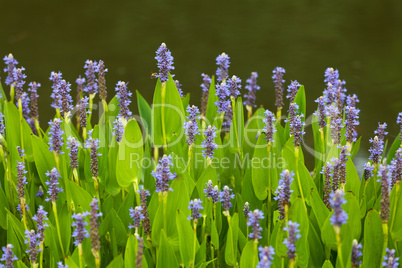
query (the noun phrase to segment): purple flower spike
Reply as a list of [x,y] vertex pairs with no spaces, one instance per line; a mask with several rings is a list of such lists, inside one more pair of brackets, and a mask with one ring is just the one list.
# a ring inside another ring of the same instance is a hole
[[45,227],[49,227],[48,223],[44,221],[48,221],[47,214],[49,214],[45,211],[43,206],[41,205],[39,205],[39,207],[37,211],[37,214],[32,217],[32,221],[33,219],[37,224],[37,229],[39,242],[42,243],[44,240],[44,235]]
[[223,192],[222,190],[219,194],[220,200],[222,204],[222,206],[227,212],[232,207],[231,198],[232,200],[235,196],[236,195],[229,193],[234,190],[229,188],[229,187],[225,185],[223,188]]
[[346,99],[346,102],[347,106],[351,107],[355,107],[357,105],[355,104],[359,102],[359,100],[356,94],[352,94],[354,95],[348,95]]
[[387,222],[389,218],[390,208],[390,183],[391,185],[389,174],[389,170],[387,166],[380,165],[379,168],[379,175],[381,179],[377,180],[377,181],[381,183],[381,218],[383,222]]
[[138,206],[134,208],[136,209],[130,208],[130,217],[131,217],[133,221],[133,225],[131,225],[127,226],[131,229],[135,228],[139,228],[141,224],[141,220],[145,219],[142,213],[142,207],[140,206]]
[[99,143],[100,143],[99,139],[93,138],[92,135],[92,129],[89,133],[88,131],[89,138],[85,141],[85,149],[89,149],[90,150],[91,162],[91,170],[93,178],[99,177],[98,176],[98,156],[100,156],[102,155],[96,151],[100,148]]
[[58,268],[68,268],[68,265],[67,264],[65,265],[64,266],[62,262],[58,262],[57,265]]
[[331,183],[331,179],[333,178],[333,174],[332,173],[334,169],[334,167],[331,163],[327,162],[323,167],[321,173],[324,174],[325,182],[324,186],[324,190],[323,201],[327,208],[330,210],[332,209],[329,201],[332,188]]
[[108,72],[108,70],[105,66],[104,62],[101,60],[100,59],[98,66],[98,80],[97,78],[99,93],[100,93],[100,97],[102,100],[106,100],[107,96],[107,91],[105,77],[106,72]]
[[44,194],[42,186],[39,186],[38,192],[36,193],[36,197],[44,198],[43,197]]
[[194,199],[189,202],[189,205],[188,209],[191,210],[191,216],[190,216],[186,219],[190,220],[192,219],[196,223],[201,216],[202,218],[202,214],[198,211],[201,209],[203,209],[202,205],[199,205],[203,202],[199,199]]
[[3,113],[0,112],[0,134],[3,135],[4,135],[5,126],[4,123],[4,117]]
[[170,166],[173,166],[172,160],[172,156],[168,156],[164,155],[159,161],[159,163],[157,166],[155,171],[152,171],[151,175],[156,179],[156,192],[162,192],[172,191],[174,190],[169,187],[169,181],[174,179],[176,176],[176,174],[171,172],[170,170]]
[[42,86],[41,85],[40,83],[32,82],[29,85],[28,91],[30,92],[30,98],[31,102],[30,103],[31,117],[34,119],[38,119],[39,117],[38,109],[38,105],[37,101],[39,96],[37,93],[37,89]]
[[98,204],[99,200],[95,198],[94,198],[90,204],[91,209],[90,214],[90,233],[92,249],[96,252],[100,250],[100,245],[98,228],[99,224],[98,222],[98,218],[102,216],[102,212],[98,212],[99,208]]
[[301,118],[305,116],[302,114],[300,115],[296,115],[295,118],[294,122],[290,122],[290,128],[294,130],[290,134],[294,136],[294,146],[297,147],[301,144],[303,136],[305,134],[305,130],[304,132],[303,128],[305,126],[305,122],[303,122]]
[[89,234],[85,227],[85,226],[89,224],[83,220],[90,214],[87,212],[82,212],[84,213],[73,214],[72,217],[74,220],[71,226],[76,228],[75,229],[72,235],[72,237],[75,238],[74,245],[77,246],[83,242],[84,238],[88,238],[89,236]]
[[219,200],[219,190],[217,186],[213,187],[212,182],[210,179],[206,184],[206,188],[204,189],[205,197],[210,198],[214,202],[212,203],[217,203]]
[[256,98],[256,94],[257,90],[260,90],[260,86],[258,85],[257,84],[258,73],[256,72],[252,72],[250,78],[249,77],[246,81],[247,85],[244,87],[248,90],[248,94],[245,94],[244,97],[245,101],[243,103],[244,105],[252,107],[256,107],[255,102]]
[[6,247],[2,247],[3,254],[0,260],[0,261],[4,261],[6,264],[5,268],[6,267],[9,268],[13,268],[13,262],[18,260],[18,259],[14,254],[12,250],[13,246],[12,244],[7,244],[7,246]]
[[246,219],[246,222],[250,221],[249,220],[249,213],[250,211],[249,204],[250,203],[246,202],[245,203],[243,210],[244,215]]
[[283,230],[288,232],[288,236],[289,237],[284,240],[283,244],[285,244],[288,250],[287,252],[289,260],[294,260],[296,256],[296,246],[295,244],[297,240],[301,237],[299,229],[299,223],[290,221],[288,221],[287,226],[285,226]]
[[62,122],[59,118],[55,118],[54,120],[49,122],[50,127],[49,134],[49,143],[48,141],[49,146],[49,150],[52,151],[56,152],[58,154],[63,154],[62,148],[63,144],[64,144],[62,135],[65,133],[62,131],[60,123]]
[[278,187],[275,192],[278,195],[273,198],[278,201],[279,218],[280,220],[285,218],[285,206],[290,204],[290,197],[293,190],[291,190],[291,185],[294,179],[294,175],[296,175],[292,172],[289,172],[289,170],[285,170],[280,173],[281,179],[280,178],[279,183]]
[[357,135],[356,126],[359,125],[359,114],[360,110],[354,107],[348,106],[347,105],[345,109],[346,117],[346,141],[350,143],[354,142],[356,141]]
[[295,81],[291,81],[291,83],[288,87],[287,92],[288,90],[288,95],[286,97],[290,99],[288,100],[292,103],[294,100],[298,91],[301,86],[301,85],[296,79]]
[[273,74],[272,78],[275,85],[276,98],[275,105],[275,106],[279,108],[283,107],[283,93],[284,87],[283,89],[283,84],[285,81],[283,78],[283,74],[286,73],[285,69],[281,67],[277,67],[273,70]]
[[23,87],[25,83],[25,80],[27,76],[23,73],[25,70],[24,66],[20,68],[14,68],[13,71],[13,77],[15,85],[15,99],[17,102],[19,98],[20,99],[23,92]]
[[339,146],[338,144],[338,148],[342,149],[341,150],[339,157],[339,179],[341,184],[346,184],[346,163],[348,159],[348,156],[350,156],[350,152],[347,150],[347,146]]
[[227,98],[230,96],[230,92],[228,88],[228,84],[225,82],[220,83],[222,84],[217,84],[216,87],[216,95],[218,99],[215,103],[215,104],[218,108],[218,113],[228,112],[228,108],[230,104],[230,100]]
[[85,62],[84,69],[86,69],[85,73],[87,80],[87,85],[84,87],[84,91],[88,93],[89,94],[94,94],[98,93],[98,85],[96,82],[95,74],[99,71],[99,67],[96,61],[88,60]]
[[382,156],[384,148],[384,141],[375,136],[374,139],[370,138],[369,142],[372,143],[372,147],[369,150],[370,154],[369,159],[373,161],[373,163],[381,163]]
[[273,255],[275,255],[275,251],[273,247],[272,246],[266,247],[268,246],[264,247],[261,246],[257,249],[259,249],[259,262],[256,267],[257,268],[270,268],[272,264],[273,259],[274,259]]
[[25,185],[29,182],[26,181],[26,177],[24,174],[28,173],[27,172],[25,169],[25,163],[23,162],[18,162],[17,160],[17,190],[19,199],[21,199],[25,197],[25,188],[24,190]]
[[265,117],[262,121],[266,124],[265,125],[262,131],[264,132],[266,136],[265,139],[269,142],[274,142],[273,135],[277,130],[276,127],[276,119],[274,114],[268,110],[267,109],[264,113]]
[[184,126],[186,137],[187,135],[187,139],[186,141],[189,146],[193,144],[195,140],[195,136],[200,134],[198,127],[197,119],[199,119],[199,111],[198,107],[194,106],[188,106],[186,111],[190,114],[186,117],[189,121],[184,122]]
[[217,81],[220,82],[226,81],[226,80],[228,77],[228,69],[230,65],[230,58],[227,54],[223,53],[216,58],[216,63],[218,66],[217,70],[216,71]]
[[250,211],[248,215],[249,219],[248,223],[247,221],[247,226],[252,226],[253,232],[249,234],[249,237],[252,239],[261,239],[262,237],[260,233],[262,231],[262,227],[260,227],[260,225],[259,220],[264,219],[264,215],[263,212],[257,209],[252,212]]
[[364,164],[364,176],[365,180],[366,180],[370,179],[373,175],[374,166],[372,166],[370,162],[368,162]]
[[394,249],[390,250],[389,248],[386,248],[386,253],[388,253],[384,256],[384,260],[382,263],[382,267],[391,268],[398,268],[399,266],[399,257],[396,257],[395,255],[395,251]]
[[318,123],[320,127],[320,128],[324,128],[327,124],[326,123],[326,119],[325,104],[324,97],[320,96],[319,98],[314,101],[319,104],[316,112],[314,112],[314,115],[318,117]]
[[69,136],[67,139],[67,149],[70,149],[69,155],[70,159],[70,166],[73,170],[74,169],[78,168],[78,147],[80,147],[80,143],[75,137]]
[[61,80],[58,85],[59,89],[59,94],[61,101],[61,115],[64,117],[70,113],[73,108],[72,102],[73,102],[72,98],[70,94],[71,90],[71,84],[65,81],[66,80]]
[[53,89],[51,96],[53,99],[53,101],[51,105],[54,109],[61,109],[62,107],[61,97],[60,90],[60,83],[62,79],[62,74],[61,72],[57,72],[57,73],[52,71],[50,76],[49,80],[53,81],[52,89]]
[[204,74],[201,75],[203,79],[203,83],[200,85],[203,91],[201,103],[201,111],[202,115],[206,115],[207,106],[208,104],[209,90],[211,82],[211,78],[206,74],[202,73]]
[[124,126],[122,121],[118,119],[117,119],[113,122],[114,124],[113,129],[113,133],[112,133],[116,138],[117,142],[121,142],[122,138],[123,138],[124,130]]
[[336,69],[331,68],[333,67],[328,67],[325,71],[324,78],[325,76],[324,83],[330,83],[334,85],[338,81],[339,77],[339,71]]
[[331,223],[334,227],[341,228],[342,224],[346,224],[348,217],[347,213],[342,209],[342,205],[347,203],[347,202],[344,198],[345,193],[341,189],[337,189],[336,191],[331,193],[330,195],[330,199],[329,201],[331,205],[334,212],[334,213],[330,218]]
[[53,168],[49,173],[49,170],[46,174],[50,179],[50,181],[46,181],[45,183],[49,188],[47,192],[50,196],[50,197],[45,199],[47,202],[52,201],[52,202],[56,202],[58,193],[63,191],[63,189],[59,188],[58,187],[58,179],[61,178],[61,177],[57,169],[55,168]]
[[362,250],[362,246],[360,243],[359,244],[355,238],[353,241],[351,257],[351,261],[352,267],[359,267],[361,264],[360,257],[363,255],[361,251]]
[[[289,118],[284,120],[286,121],[284,122],[289,122],[290,124],[295,121],[295,118],[298,112],[299,108],[298,104],[294,103],[290,103],[288,112],[289,116]],[[292,132],[292,129],[291,130]]]
[[119,81],[116,85],[115,91],[116,90],[117,92],[116,96],[117,96],[119,103],[120,110],[119,111],[118,117],[122,117],[126,119],[127,120],[131,117],[132,113],[129,108],[129,106],[131,102],[130,98],[133,94],[131,92],[127,90],[127,84],[129,84],[122,81]]
[[378,123],[378,127],[377,130],[374,131],[375,134],[377,134],[378,138],[382,140],[384,140],[384,137],[389,133],[386,130],[387,124],[385,123],[382,124]]
[[89,104],[89,98],[86,96],[81,99],[80,100],[76,106],[77,108],[77,112],[79,116],[79,119],[80,125],[82,128],[86,128],[87,124],[87,114],[91,112],[88,110],[86,110]]
[[400,140],[402,143],[402,113],[401,111],[398,115],[397,120],[397,124],[400,124]]
[[20,95],[22,109],[22,113],[24,118],[28,121],[30,120],[29,116],[31,111],[30,110],[30,99],[27,93],[26,92],[22,92],[21,97]]
[[[174,59],[170,51],[167,47],[165,43],[162,43],[161,45],[156,52],[156,57],[154,58],[158,61],[157,66],[159,69],[159,73],[155,75],[159,78],[162,83],[167,81],[169,77],[169,72],[170,74],[172,69],[173,71],[175,68],[173,64]],[[174,76],[175,75],[171,74],[173,78]]]
[[330,124],[331,132],[331,136],[334,144],[339,144],[340,142],[341,134],[341,130],[343,126],[342,119],[341,117],[340,119],[340,112],[338,108],[333,105],[331,105],[327,107],[327,115],[329,115],[331,119],[331,126]]
[[232,78],[227,81],[228,85],[228,89],[230,93],[230,97],[232,98],[236,98],[240,95],[241,83],[241,79],[234,75],[233,74]]
[[182,84],[180,84],[179,80],[176,80],[174,81],[177,89],[181,98],[185,97],[184,96],[182,89],[181,90]]
[[28,231],[30,230],[25,230],[25,244],[27,244],[27,250],[24,252],[27,253],[29,256],[31,264],[32,263],[36,263],[37,259],[38,252],[42,250],[39,249],[40,242],[37,235],[34,230]]
[[9,85],[13,83],[14,81],[13,71],[15,67],[18,63],[17,59],[16,61],[15,59],[11,53],[7,56],[6,56],[3,58],[4,62],[7,66],[4,70],[8,75],[6,79],[5,80],[6,85]]
[[81,98],[80,95],[81,94],[83,93],[83,87],[85,86],[83,86],[86,81],[86,79],[81,77],[81,75],[76,79],[75,83],[76,81],[77,87],[77,95],[78,100]]
[[140,195],[142,211],[143,217],[144,215],[143,224],[144,234],[147,235],[151,233],[151,228],[150,224],[149,215],[147,204],[147,196],[150,196],[150,192],[142,187],[137,193],[141,194]]
[[208,127],[204,132],[205,139],[202,143],[202,148],[204,148],[203,155],[205,157],[211,158],[212,159],[214,154],[214,150],[218,147],[214,140],[217,136],[216,131],[217,130],[215,126],[208,126]]

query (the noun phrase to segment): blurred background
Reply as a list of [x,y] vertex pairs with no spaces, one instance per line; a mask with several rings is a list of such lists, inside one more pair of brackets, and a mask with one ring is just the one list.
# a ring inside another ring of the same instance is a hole
[[[51,71],[61,71],[65,79],[73,84],[73,93],[75,97],[75,79],[84,73],[84,61],[88,59],[104,61],[109,71],[106,76],[109,98],[113,96],[116,82],[120,80],[129,82],[129,88],[133,93],[132,111],[137,112],[134,90],[138,90],[151,103],[155,82],[150,76],[156,70],[155,51],[162,42],[166,43],[174,58],[175,78],[179,80],[185,93],[191,93],[190,103],[200,105],[201,93],[201,73],[214,74],[216,69],[215,58],[224,51],[231,57],[230,75],[238,75],[242,80],[243,87],[252,70],[258,72],[261,89],[257,94],[257,104],[269,109],[274,110],[274,87],[271,77],[273,68],[280,66],[286,68],[286,88],[292,79],[305,85],[308,105],[307,115],[313,113],[316,108],[314,101],[324,89],[323,77],[325,69],[330,66],[339,69],[341,78],[346,80],[348,93],[356,93],[361,101],[357,106],[361,109],[358,133],[363,137],[357,165],[360,171],[362,161],[367,161],[369,144],[368,142],[379,122],[387,122],[389,133],[388,138],[392,141],[399,131],[396,121],[397,114],[402,110],[402,1],[395,0],[317,1],[311,0],[289,1],[181,1],[84,1],[80,0],[58,1],[37,0],[33,1],[0,0],[0,57],[12,52],[22,66],[26,67],[27,81],[36,81],[41,83],[39,106],[41,124],[44,128],[54,113],[50,106],[51,85],[49,78]],[[312,145],[312,134],[309,130],[306,136],[306,143]],[[2,72],[3,87],[6,75]]]

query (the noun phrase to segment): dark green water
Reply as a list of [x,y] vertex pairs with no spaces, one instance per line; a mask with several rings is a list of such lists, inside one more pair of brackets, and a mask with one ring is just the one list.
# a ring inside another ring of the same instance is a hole
[[[244,82],[252,71],[259,72],[261,89],[257,95],[257,103],[273,110],[274,94],[271,72],[274,67],[281,66],[286,69],[285,81],[296,80],[305,85],[308,103],[307,114],[311,114],[316,107],[314,101],[324,88],[323,75],[326,67],[331,66],[339,69],[341,78],[346,80],[348,92],[357,94],[360,98],[361,122],[358,133],[364,137],[360,157],[367,157],[368,142],[379,121],[389,123],[389,137],[393,139],[397,135],[398,127],[395,122],[397,114],[402,108],[402,1],[383,0],[379,1],[281,1],[217,1],[213,2],[189,1],[0,1],[0,31],[0,50],[1,56],[11,52],[27,70],[28,81],[34,80],[42,83],[40,102],[40,115],[43,126],[54,114],[50,107],[50,82],[48,78],[51,71],[61,71],[65,79],[73,83],[78,75],[82,73],[85,59],[103,60],[108,68],[107,83],[111,97],[116,81],[128,81],[131,92],[138,90],[151,102],[155,81],[150,78],[150,74],[156,71],[155,51],[162,42],[166,43],[175,59],[175,74],[182,84],[184,92],[191,92],[191,103],[200,105],[201,89],[201,73],[213,74],[216,68],[215,57],[222,52],[229,54],[231,58],[230,75],[237,74]],[[132,109],[136,110],[134,99]],[[305,138],[309,144],[310,135]]]

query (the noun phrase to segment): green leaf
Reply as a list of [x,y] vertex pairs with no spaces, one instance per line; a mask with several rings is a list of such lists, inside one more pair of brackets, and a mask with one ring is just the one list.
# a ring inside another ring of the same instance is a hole
[[333,267],[332,263],[328,260],[326,260],[322,266],[322,268],[333,268]]
[[141,177],[141,161],[143,157],[143,142],[142,133],[136,120],[134,119],[130,119],[125,129],[124,134],[119,147],[118,156],[116,164],[116,177],[117,181],[121,187],[128,187],[135,181],[139,182]]
[[309,221],[303,202],[300,198],[297,198],[290,207],[289,214],[289,219],[300,224],[299,228],[301,236],[296,242],[297,254],[297,265],[301,267],[308,267],[309,257],[310,257],[308,236],[309,232]]
[[114,258],[112,262],[106,267],[108,268],[123,268],[124,266],[124,261],[122,255],[123,254],[119,254],[118,256]]
[[226,245],[225,252],[225,260],[227,264],[233,266],[236,264],[237,260],[237,251],[238,231],[238,213],[234,213],[233,218],[231,220],[231,224],[229,224],[229,229],[228,229]]
[[108,231],[111,232],[113,228],[114,229],[118,238],[117,241],[118,245],[122,246],[126,246],[127,236],[126,228],[124,225],[122,221],[115,210],[113,209],[112,209],[101,223],[99,227],[99,233],[100,237],[105,236]]
[[360,179],[354,164],[351,158],[349,158],[346,164],[346,178],[345,191],[351,191],[357,197],[359,197],[360,185]]
[[6,208],[8,208],[8,201],[6,196],[4,192],[2,187],[0,187],[0,227],[5,230],[7,230],[7,212]]
[[232,106],[234,104],[233,110],[233,114],[232,123],[230,128],[229,139],[231,152],[238,152],[240,153],[242,149],[244,141],[244,116],[242,99],[239,97],[236,102],[232,102]]
[[390,207],[390,216],[389,220],[390,226],[390,231],[392,239],[396,241],[402,241],[402,192],[400,188],[400,184],[401,182],[400,181],[396,183],[391,192],[390,201],[391,206]]
[[70,195],[76,209],[80,207],[83,211],[90,211],[90,204],[92,200],[93,199],[89,193],[75,183],[70,180],[66,179],[66,188],[67,196]]
[[259,245],[252,240],[249,240],[243,250],[241,256],[240,263],[240,267],[256,267],[256,266],[258,263],[258,251],[257,246]]
[[46,173],[56,166],[56,165],[53,153],[49,151],[49,147],[38,137],[34,135],[31,136],[34,155],[35,164],[41,181],[44,188],[47,189],[47,185],[45,183],[48,179],[46,175]]
[[161,231],[160,241],[160,245],[157,257],[157,262],[156,267],[158,268],[173,267],[179,267],[175,254],[166,236],[166,234],[164,230]]
[[217,107],[215,104],[216,100],[217,101],[215,85],[215,80],[214,76],[212,76],[209,91],[208,101],[206,115],[206,125],[212,125],[215,120],[215,118],[217,115]]
[[258,163],[258,165],[252,165],[252,182],[254,190],[256,197],[260,200],[265,200],[267,197],[268,191],[272,191],[272,183],[270,180],[271,177],[269,173],[272,170],[268,166],[263,164],[263,161],[268,159],[267,142],[262,134],[258,139],[257,146],[254,150],[254,155],[251,163]]
[[[191,223],[181,211],[177,213],[176,214],[176,219],[177,229],[179,237],[179,243],[180,255],[182,259],[182,261],[185,266],[185,267],[189,267],[193,264],[194,250],[194,231],[191,227],[190,223]],[[196,243],[196,251],[199,246],[198,241]]]
[[151,134],[152,132],[152,126],[151,115],[152,111],[149,105],[145,99],[142,96],[138,90],[136,91],[137,97],[137,103],[139,112],[141,119],[142,125],[147,131],[147,133]]
[[374,210],[370,210],[367,214],[364,225],[364,237],[363,258],[362,267],[380,267],[381,262],[383,241],[382,225],[382,221],[379,213]]
[[311,196],[311,204],[312,208],[317,220],[319,226],[321,231],[325,221],[330,213],[330,212],[323,202],[316,190],[312,190],[310,194]]
[[137,266],[136,265],[136,259],[138,240],[132,235],[130,235],[127,241],[124,257],[124,263],[126,268],[133,267]]

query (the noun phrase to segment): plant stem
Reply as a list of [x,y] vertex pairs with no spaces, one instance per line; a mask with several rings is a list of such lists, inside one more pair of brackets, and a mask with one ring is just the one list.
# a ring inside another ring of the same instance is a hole
[[[272,184],[271,173],[271,169],[268,169],[268,213],[267,217],[268,227],[267,233],[268,245],[270,245],[271,227],[271,218],[272,196],[271,198],[272,192],[272,188],[271,190]],[[267,147],[268,156],[270,159],[271,155],[271,144],[270,140]],[[273,162],[271,161],[270,161],[271,163]]]
[[164,153],[167,154],[167,140],[166,136],[165,119],[165,111],[164,107],[166,94],[166,82],[163,82],[162,85],[161,93],[162,95],[162,104],[161,117],[162,129],[163,145]]
[[382,260],[383,258],[386,253],[386,249],[388,246],[388,223],[387,221],[383,221],[382,225],[383,235],[384,242],[383,243],[382,259],[381,257]]
[[166,216],[167,210],[166,212],[167,208],[167,200],[168,192],[166,191],[164,191],[162,195],[163,209],[163,222],[164,230],[167,231],[167,221]]
[[340,264],[341,262],[341,267],[343,268],[344,266],[343,258],[342,254],[341,239],[340,232],[340,228],[336,226],[334,226],[335,231],[336,235],[337,247],[338,256]]
[[192,143],[189,147],[188,152],[188,159],[187,164],[188,162],[187,166],[188,170],[188,173],[191,177],[191,171],[192,161],[193,149],[193,145]]
[[65,253],[63,246],[61,236],[61,232],[58,217],[57,210],[57,206],[55,201],[52,201],[52,207],[54,214],[56,225],[56,227],[58,235],[59,242],[61,249],[63,257],[64,258],[66,256]]
[[78,244],[79,256],[79,267],[82,268],[84,267],[83,260],[83,252],[82,243],[80,243]]
[[296,175],[298,183],[301,196],[304,207],[307,212],[307,207],[306,207],[304,195],[301,183],[298,167],[299,165],[299,147],[295,147],[296,164]]
[[278,107],[277,110],[277,123],[280,124],[281,122],[281,111],[282,107]]
[[191,266],[191,267],[195,267],[196,250],[197,240],[197,224],[198,220],[194,220],[193,224],[194,228],[194,242],[193,247],[194,245],[193,250],[193,262]]
[[[21,145],[21,149],[24,150],[23,132],[23,122],[24,120],[22,108],[22,101],[20,97],[18,100],[18,104],[20,120],[20,131]],[[21,157],[23,162],[24,162],[24,158],[23,156]]]

